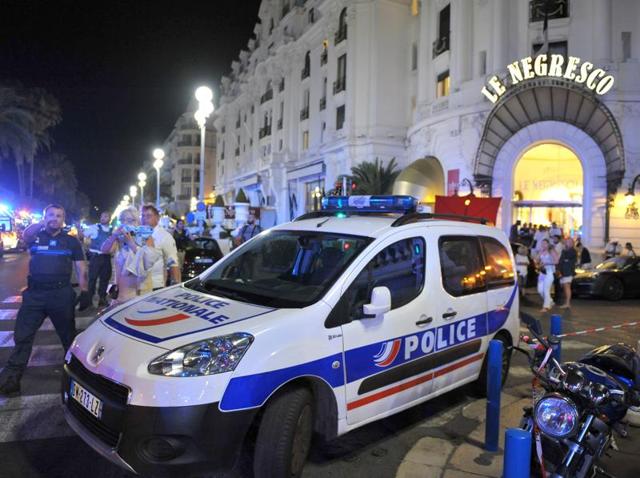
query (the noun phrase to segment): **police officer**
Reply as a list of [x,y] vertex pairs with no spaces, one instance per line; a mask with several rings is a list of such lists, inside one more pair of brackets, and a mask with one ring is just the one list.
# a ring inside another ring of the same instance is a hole
[[23,293],[23,301],[17,316],[14,333],[15,346],[5,367],[0,374],[0,395],[10,396],[20,394],[20,380],[30,358],[35,335],[46,317],[50,318],[65,350],[69,348],[75,335],[75,314],[76,296],[71,284],[72,263],[74,265],[81,291],[80,301],[85,307],[88,301],[86,264],[80,242],[63,231],[65,212],[62,206],[53,204],[45,208],[43,221],[32,225],[25,229],[23,236],[31,252],[29,267],[28,287]]
[[96,284],[97,288],[99,300],[98,307],[105,307],[107,304],[107,287],[112,274],[111,253],[102,253],[102,246],[112,233],[113,229],[109,224],[111,217],[110,211],[103,211],[100,216],[100,222],[87,228],[85,232],[78,228],[78,238],[82,241],[86,237],[91,240],[87,256],[89,263],[89,268],[88,272],[89,280],[88,288],[89,295],[92,299],[96,291]]

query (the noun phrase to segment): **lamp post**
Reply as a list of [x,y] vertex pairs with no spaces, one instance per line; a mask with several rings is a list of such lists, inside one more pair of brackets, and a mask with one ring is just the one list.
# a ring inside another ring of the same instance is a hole
[[213,93],[211,89],[205,86],[201,86],[195,91],[195,96],[199,104],[198,109],[195,113],[194,117],[200,128],[201,132],[200,138],[201,142],[200,149],[200,166],[199,189],[198,197],[200,201],[204,201],[205,149],[205,141],[206,123],[207,119],[214,110],[214,106],[212,102],[213,97]]
[[165,154],[162,148],[157,148],[153,150],[153,155],[155,159],[153,166],[156,170],[157,177],[156,192],[156,206],[159,210],[160,206],[160,170],[164,164],[163,159]]
[[140,188],[141,193],[140,194],[140,205],[142,206],[144,203],[144,188],[146,185],[146,181],[147,177],[146,173],[142,172],[140,172],[137,177],[138,177],[138,185]]
[[135,207],[135,199],[137,195],[137,188],[135,185],[131,185],[129,189],[129,195],[131,196],[132,206]]
[[640,181],[640,173],[633,180],[625,197],[625,201],[627,208],[625,214],[625,219],[633,219],[637,220],[640,219],[640,215],[638,209],[635,204],[635,187],[637,182]]

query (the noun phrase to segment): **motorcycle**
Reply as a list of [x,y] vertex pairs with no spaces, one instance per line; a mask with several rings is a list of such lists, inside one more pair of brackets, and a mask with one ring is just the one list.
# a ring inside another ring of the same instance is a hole
[[521,319],[527,326],[533,338],[523,337],[530,351],[519,347],[513,348],[527,356],[533,375],[533,405],[524,409],[521,428],[532,433],[532,475],[555,478],[591,478],[599,475],[611,477],[599,464],[600,458],[611,449],[617,449],[614,433],[625,438],[627,434],[623,420],[629,408],[640,406],[640,359],[634,348],[624,344],[606,345],[594,349],[575,362],[559,363],[553,356],[553,348],[558,343],[555,337],[544,338],[539,320],[523,313]]

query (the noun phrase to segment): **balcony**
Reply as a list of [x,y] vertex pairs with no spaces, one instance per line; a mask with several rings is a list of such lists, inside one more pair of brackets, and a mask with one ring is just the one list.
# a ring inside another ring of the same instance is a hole
[[322,51],[320,58],[320,64],[321,66],[326,64],[328,60],[328,53],[326,49]]
[[310,67],[306,67],[302,69],[301,74],[301,80],[303,80],[309,77],[310,75]]
[[279,120],[278,118],[277,125],[277,130],[282,130],[283,126],[283,120],[281,117]]
[[321,111],[325,109],[326,107],[326,97],[321,97],[319,101],[319,110]]
[[300,111],[300,120],[305,120],[309,118],[309,107],[307,106]]
[[336,94],[345,90],[346,88],[346,78],[344,77],[333,82],[333,93]]
[[268,125],[264,125],[259,131],[259,139],[261,139],[267,137],[271,135],[271,126],[269,123]]
[[188,146],[196,146],[198,145],[191,141],[179,141],[177,144],[177,146],[181,147]]
[[176,162],[180,165],[191,164],[193,164],[193,160],[191,159],[185,158],[181,158],[183,159],[180,159]]
[[435,58],[446,51],[448,51],[450,47],[449,42],[449,35],[441,37],[433,42],[432,47],[433,58]]
[[177,199],[181,201],[187,201],[191,199],[191,197],[190,195],[182,194],[180,195],[178,195]]
[[345,26],[340,28],[339,28],[335,35],[334,43],[337,45],[338,44],[347,39],[347,27]]
[[268,89],[261,97],[261,101],[260,99],[261,104],[273,99],[273,89]]

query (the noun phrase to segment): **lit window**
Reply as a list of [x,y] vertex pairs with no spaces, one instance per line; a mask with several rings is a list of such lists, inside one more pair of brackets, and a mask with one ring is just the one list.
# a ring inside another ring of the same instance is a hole
[[444,97],[449,96],[450,90],[450,80],[449,71],[447,71],[437,76],[436,98]]
[[309,147],[309,131],[307,130],[308,131],[304,131],[302,135],[302,148],[303,150],[307,150]]

